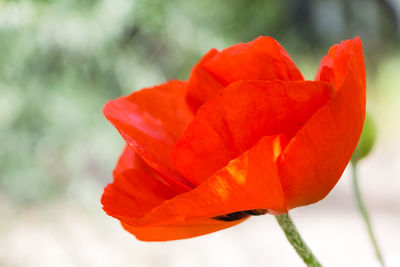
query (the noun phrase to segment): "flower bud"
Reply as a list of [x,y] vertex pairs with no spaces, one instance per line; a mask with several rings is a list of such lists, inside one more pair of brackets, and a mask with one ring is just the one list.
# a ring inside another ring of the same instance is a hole
[[361,159],[365,157],[369,154],[373,147],[375,143],[376,135],[376,126],[374,121],[371,115],[367,111],[366,115],[363,130],[358,144],[353,154],[351,159],[352,163],[356,163]]

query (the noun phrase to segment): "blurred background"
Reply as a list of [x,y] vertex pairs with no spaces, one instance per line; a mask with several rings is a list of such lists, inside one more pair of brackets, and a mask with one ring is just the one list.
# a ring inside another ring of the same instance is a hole
[[[0,0],[0,266],[15,267],[46,266],[164,266],[168,267],[193,266],[303,266],[271,215],[253,218],[236,227],[194,239],[161,243],[141,243],[121,228],[117,220],[105,215],[99,200],[104,186],[113,180],[111,173],[123,146],[123,140],[102,115],[102,107],[108,100],[172,79],[187,79],[191,68],[200,57],[212,47],[221,49],[239,42],[247,42],[261,35],[271,35],[283,45],[306,78],[313,79],[321,58],[333,43],[359,35],[363,43],[366,60],[368,87],[368,109],[376,121],[378,134],[375,147],[370,155],[359,163],[360,182],[382,252],[388,266],[400,266],[400,45],[400,0],[301,0],[271,1],[251,0],[224,1],[202,0],[66,0],[8,1]],[[292,216],[306,241],[325,266],[378,266],[353,197],[348,169],[328,198],[316,204],[294,210]]]

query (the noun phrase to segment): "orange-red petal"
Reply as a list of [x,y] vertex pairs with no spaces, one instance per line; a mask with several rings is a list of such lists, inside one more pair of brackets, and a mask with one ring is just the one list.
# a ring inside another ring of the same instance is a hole
[[[118,169],[114,182],[106,187],[102,199],[105,211],[110,215],[120,220],[125,229],[135,235],[138,239],[148,241],[162,241],[188,238],[213,232],[233,226],[245,220],[245,218],[234,221],[223,221],[211,218],[238,211],[256,209],[267,209],[272,213],[279,213],[286,212],[285,201],[279,178],[276,160],[287,141],[284,136],[263,137],[255,146],[231,162],[198,187],[188,192],[178,195],[172,191],[170,187],[163,183],[151,169],[136,155],[128,151],[124,152],[119,163],[132,162],[127,158],[133,156],[134,164],[125,169]],[[121,167],[127,167],[123,163]]]
[[142,164],[145,164],[141,158],[127,145],[126,144],[119,158],[116,166],[113,172],[114,177],[127,170],[129,170],[137,168],[141,169],[144,168],[148,168]]
[[144,227],[137,227],[129,225],[124,221],[131,221],[142,217],[165,200],[170,199],[178,194],[175,190],[163,182],[162,178],[157,175],[129,146],[126,146],[122,154],[114,171],[114,182],[108,185],[105,189],[101,200],[103,207],[107,214],[120,220],[125,229],[136,236],[139,240],[148,241],[163,241],[180,239],[193,237],[210,233],[230,227],[241,222],[246,219],[229,222],[211,219],[207,218],[188,222],[182,222],[172,225],[164,225]]
[[209,99],[215,95],[219,90],[233,82],[241,80],[279,80],[288,81],[303,80],[303,77],[287,53],[281,45],[271,37],[260,37],[248,43],[240,43],[223,50],[220,52],[214,49],[207,53],[195,67],[192,72],[187,85],[188,90],[187,97],[189,105],[195,110]]
[[248,218],[246,218],[234,221],[223,221],[212,219],[206,219],[194,220],[189,222],[185,222],[169,225],[165,225],[146,227],[136,227],[123,222],[122,221],[122,225],[127,231],[136,236],[137,239],[144,241],[165,241],[189,238],[207,234],[227,228],[231,227],[240,223]]
[[153,209],[142,218],[133,220],[125,220],[124,222],[135,227],[143,227],[178,224],[186,222],[189,223],[201,219],[209,218],[240,211],[256,209],[266,209],[273,213],[280,213],[287,212],[284,195],[282,189],[276,161],[287,141],[285,136],[268,136],[262,138],[256,145],[235,159],[231,161],[223,168],[218,171],[197,187],[190,191],[179,195],[169,200],[164,201],[161,205]]
[[190,107],[194,112],[204,103],[213,96],[220,90],[224,87],[221,83],[217,80],[205,69],[203,65],[209,60],[219,53],[216,49],[212,49],[205,55],[202,58],[193,68],[189,79],[186,84],[187,90],[187,94],[186,98],[187,102]]
[[278,134],[283,134],[291,136],[324,104],[331,98],[331,88],[326,82],[296,81],[238,81],[221,90],[217,96],[211,99],[198,110],[195,118],[175,147],[172,154],[172,161],[178,171],[195,185],[199,184],[219,169],[223,167],[230,161],[253,146],[261,137]]
[[139,218],[143,216],[152,209],[160,204],[165,200],[169,199],[177,195],[180,192],[170,186],[147,165],[130,147],[126,146],[114,171],[114,181],[105,187],[101,200],[103,207],[107,214],[116,218]]
[[[366,82],[364,62],[361,41],[356,39],[343,42],[339,45],[335,45],[329,52],[328,56],[323,59],[321,68],[333,74],[335,93],[334,98],[318,111],[295,136],[290,142],[281,156],[279,163],[279,167],[283,188],[285,192],[288,208],[292,208],[313,203],[320,200],[327,195],[337,182],[349,161],[359,139],[361,132],[365,115],[366,99]],[[321,75],[317,75],[318,80]]]
[[176,173],[170,159],[171,151],[177,139],[183,132],[193,117],[193,114],[188,107],[185,100],[185,95],[184,82],[176,81],[171,81],[167,83],[135,92],[128,96],[115,99],[106,104],[103,111],[108,120],[116,127],[131,148],[137,153],[153,168],[166,179],[180,187],[190,189],[191,185],[184,179],[180,175]]

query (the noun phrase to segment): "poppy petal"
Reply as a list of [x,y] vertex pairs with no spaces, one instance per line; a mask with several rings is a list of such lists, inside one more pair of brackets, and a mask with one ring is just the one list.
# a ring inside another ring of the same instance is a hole
[[199,184],[230,161],[253,146],[261,137],[278,134],[284,134],[292,136],[301,128],[311,115],[330,99],[331,93],[331,88],[326,82],[299,81],[295,82],[273,81],[240,81],[231,84],[225,88],[215,97],[211,99],[199,109],[193,121],[177,143],[172,153],[172,162],[178,171],[195,185]]
[[[328,54],[322,58],[321,63],[316,75],[315,80],[321,80],[331,82],[334,84],[335,91],[339,90],[345,79],[347,74],[349,62],[354,53],[354,45],[359,47],[362,57],[362,47],[360,39],[357,37],[353,40],[345,41],[340,44],[336,44],[330,48]],[[357,73],[360,73],[364,72],[365,77],[365,65],[357,66]],[[365,78],[364,81],[365,84]]]
[[136,154],[128,145],[125,145],[124,149],[119,158],[116,166],[113,172],[114,177],[123,172],[127,170],[138,168],[142,168],[145,167],[140,164],[145,164],[142,159],[138,156]]
[[124,222],[136,227],[153,226],[174,224],[188,222],[195,220],[214,217],[241,211],[257,209],[264,209],[274,214],[287,212],[284,195],[281,186],[276,160],[287,141],[286,136],[268,136],[262,138],[257,144],[222,168],[193,190],[179,195],[169,200],[164,201],[161,205],[153,209],[142,218],[133,220],[125,220]]
[[204,56],[200,62],[194,67],[187,85],[188,102],[194,111],[195,110],[213,96],[221,89],[231,83],[241,80],[278,80],[289,81],[304,80],[302,75],[284,49],[277,41],[270,37],[260,37],[248,43],[240,43],[223,50],[220,52],[214,49]]
[[122,223],[123,228],[132,234],[136,236],[137,239],[144,241],[165,241],[182,239],[194,237],[207,234],[227,228],[231,227],[240,223],[248,218],[243,219],[234,221],[223,221],[211,219],[205,219],[197,220],[170,225],[164,225],[148,227],[136,227],[123,222]]
[[289,143],[282,155],[279,162],[279,168],[283,186],[287,200],[287,204],[289,209],[299,206],[310,204],[320,200],[327,195],[337,182],[347,165],[360,137],[365,116],[366,100],[366,82],[364,62],[361,41],[356,38],[335,46],[329,51],[330,63],[326,65],[327,59],[323,60],[321,68],[330,68],[334,76],[335,96],[311,118]]
[[140,90],[125,97],[121,97],[111,101],[106,104],[103,111],[108,120],[116,127],[131,148],[137,153],[153,168],[170,182],[187,189],[193,187],[186,180],[176,173],[171,163],[170,157],[171,151],[176,141],[181,135],[193,118],[193,114],[188,107],[185,100],[184,86],[185,82],[175,81],[170,82],[154,87]]
[[165,200],[169,199],[180,193],[166,183],[127,145],[114,171],[114,181],[105,187],[101,200],[103,207],[107,214],[116,218],[139,218],[143,216],[149,211],[160,204]]
[[209,99],[214,96],[220,90],[224,87],[221,83],[212,76],[204,67],[205,62],[209,60],[219,53],[216,49],[212,49],[205,55],[202,58],[193,68],[189,79],[186,84],[187,90],[186,100],[191,109],[195,112],[199,107]]

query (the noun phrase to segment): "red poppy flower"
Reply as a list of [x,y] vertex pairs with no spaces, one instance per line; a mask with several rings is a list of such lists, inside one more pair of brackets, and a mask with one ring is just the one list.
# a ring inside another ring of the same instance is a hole
[[332,47],[323,59],[314,81],[305,81],[285,50],[271,37],[260,37],[246,44],[241,43],[220,51],[214,49],[207,53],[193,69],[188,81],[171,81],[155,87],[140,90],[126,97],[121,97],[106,104],[104,114],[119,131],[127,144],[114,171],[114,181],[105,188],[102,201],[106,213],[120,220],[124,228],[141,240],[156,241],[187,238],[209,233],[238,224],[250,216],[267,213],[282,214],[293,208],[317,202],[326,196],[337,182],[349,161],[359,139],[365,115],[365,68],[360,38],[345,41]]

